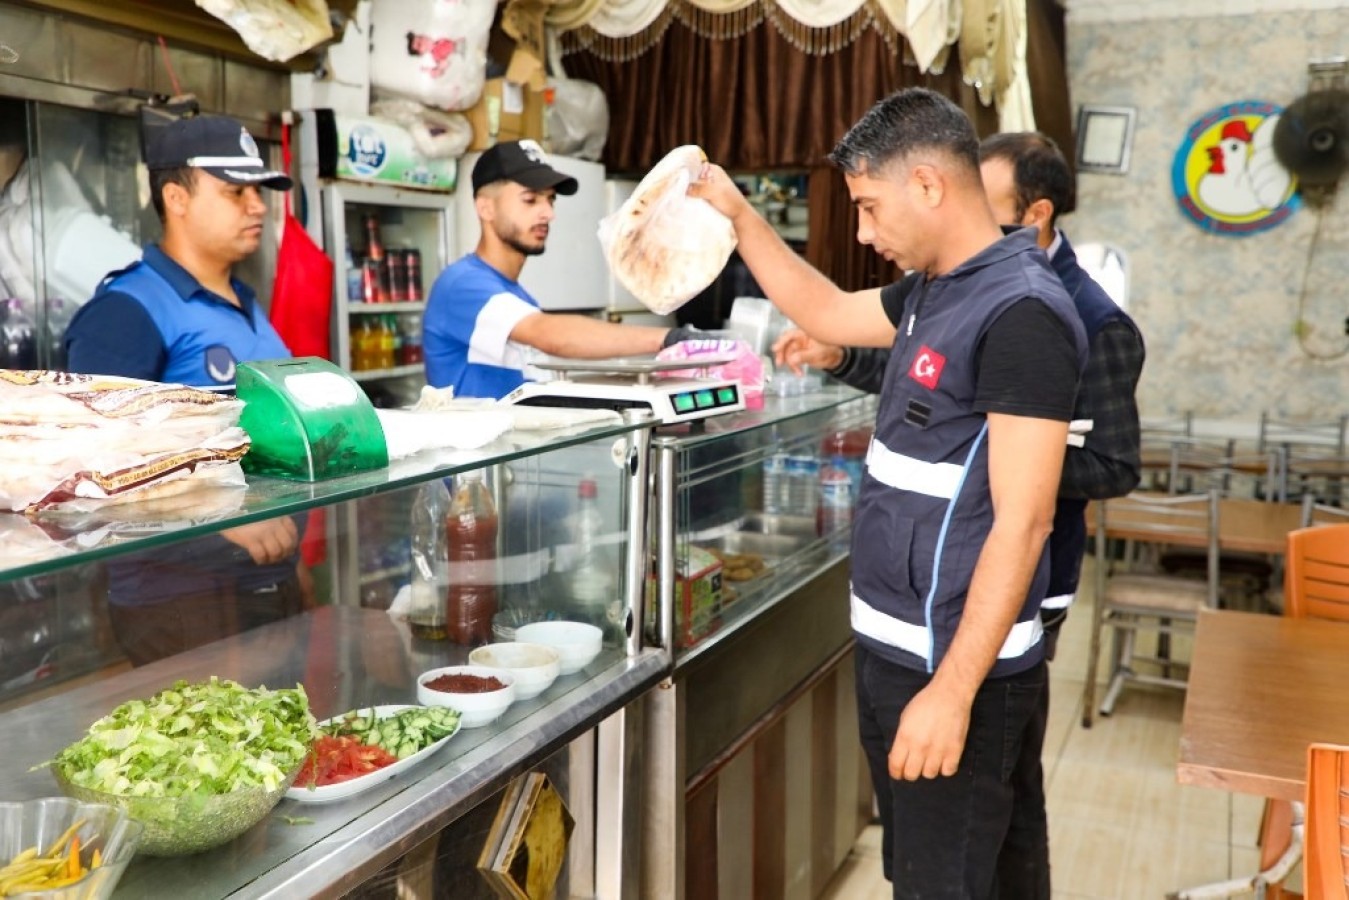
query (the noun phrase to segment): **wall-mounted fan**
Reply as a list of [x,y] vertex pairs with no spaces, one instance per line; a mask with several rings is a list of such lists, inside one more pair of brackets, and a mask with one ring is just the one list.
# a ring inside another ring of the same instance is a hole
[[1345,84],[1346,62],[1342,57],[1333,60],[1315,61],[1310,64],[1310,91],[1289,104],[1276,124],[1273,136],[1273,148],[1280,163],[1297,177],[1305,199],[1313,203],[1325,201],[1333,194],[1340,178],[1349,170],[1349,88]]

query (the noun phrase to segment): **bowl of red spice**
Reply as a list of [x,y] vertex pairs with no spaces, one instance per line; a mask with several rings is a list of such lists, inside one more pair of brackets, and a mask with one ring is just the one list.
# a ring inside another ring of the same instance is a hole
[[417,679],[417,701],[423,705],[449,707],[461,713],[460,725],[464,728],[480,727],[495,721],[516,699],[515,677],[506,670],[485,666],[461,665],[428,670]]

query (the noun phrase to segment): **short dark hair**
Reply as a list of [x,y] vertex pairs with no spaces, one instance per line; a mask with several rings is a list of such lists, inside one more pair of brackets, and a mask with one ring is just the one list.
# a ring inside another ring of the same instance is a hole
[[876,103],[840,140],[828,156],[830,160],[848,174],[857,175],[883,168],[920,150],[934,149],[944,153],[959,165],[977,176],[979,161],[978,139],[971,121],[961,108],[945,96],[924,88],[909,88],[895,93]]
[[981,162],[996,159],[1004,160],[1011,165],[1016,193],[1016,217],[1019,222],[1031,204],[1041,199],[1049,200],[1053,207],[1050,225],[1054,223],[1058,215],[1072,212],[1075,207],[1075,179],[1067,161],[1057,145],[1049,136],[1039,132],[1016,132],[991,135],[982,142],[979,149]]
[[170,184],[176,184],[184,188],[191,194],[195,189],[196,169],[188,166],[160,169],[153,169],[149,171],[149,179],[150,193],[153,206],[161,222],[165,222],[165,207],[163,197],[164,188]]

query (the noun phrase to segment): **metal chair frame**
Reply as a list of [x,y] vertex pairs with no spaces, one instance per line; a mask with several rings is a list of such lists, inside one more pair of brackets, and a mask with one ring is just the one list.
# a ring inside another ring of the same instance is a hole
[[[1211,489],[1207,492],[1181,496],[1151,497],[1136,494],[1097,503],[1095,586],[1096,590],[1087,671],[1084,685],[1082,725],[1090,728],[1095,710],[1097,669],[1101,653],[1102,632],[1109,627],[1112,637],[1110,680],[1100,707],[1100,715],[1109,716],[1125,684],[1131,681],[1184,689],[1186,680],[1171,674],[1172,669],[1188,670],[1187,664],[1165,656],[1165,642],[1172,633],[1192,633],[1198,610],[1122,602],[1112,599],[1126,588],[1144,583],[1150,588],[1165,587],[1168,580],[1189,593],[1196,581],[1174,576],[1146,576],[1146,583],[1133,574],[1112,574],[1106,540],[1108,522],[1133,519],[1137,528],[1155,533],[1157,543],[1167,543],[1179,536],[1203,537],[1207,550],[1206,555],[1204,606],[1217,609],[1220,600],[1219,557],[1219,491]],[[1160,636],[1158,656],[1139,656],[1135,640],[1139,631],[1154,631]],[[1137,662],[1156,664],[1163,670],[1160,676],[1134,669]],[[1160,515],[1168,518],[1165,526],[1138,520]],[[1117,590],[1111,590],[1112,579]]]

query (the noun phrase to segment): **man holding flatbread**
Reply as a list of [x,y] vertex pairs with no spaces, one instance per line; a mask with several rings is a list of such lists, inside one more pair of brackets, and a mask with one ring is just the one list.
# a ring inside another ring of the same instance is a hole
[[770,299],[815,339],[842,345],[892,347],[856,513],[851,562],[851,618],[855,636],[860,736],[867,754],[883,827],[883,866],[897,897],[1050,898],[1048,844],[1042,782],[1031,799],[1013,789],[1042,748],[1032,720],[1047,678],[1039,610],[1049,576],[1046,547],[1086,343],[1082,322],[1028,228],[1003,236],[979,179],[979,142],[966,115],[948,99],[925,89],[908,89],[877,103],[839,142],[830,157],[842,169],[859,216],[858,239],[901,267],[922,273],[922,282],[904,304],[897,286],[851,293],[839,289],[787,247],[720,169],[710,165],[689,192],[710,202],[733,221],[742,256]]
[[557,197],[576,193],[577,180],[553,168],[541,147],[532,140],[497,143],[478,158],[470,178],[482,234],[475,250],[446,268],[432,285],[425,314],[423,342],[427,382],[434,387],[452,387],[456,396],[499,398],[541,374],[529,364],[536,352],[564,358],[598,359],[655,352],[678,341],[698,336],[693,329],[619,325],[581,315],[545,313],[518,280],[528,258],[544,252]]

